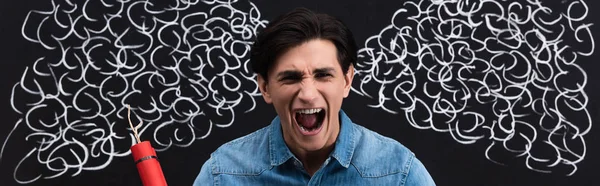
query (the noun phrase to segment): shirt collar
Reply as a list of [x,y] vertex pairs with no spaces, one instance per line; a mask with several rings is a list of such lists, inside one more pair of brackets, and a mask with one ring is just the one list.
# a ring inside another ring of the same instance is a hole
[[348,168],[350,164],[352,157],[354,151],[356,146],[357,135],[354,134],[354,124],[346,114],[340,109],[340,123],[341,125],[339,134],[333,151],[331,156],[338,160],[338,161],[343,167]]
[[[348,116],[341,109],[339,113],[340,121],[340,132],[336,140],[335,146],[333,151],[330,156],[336,159],[343,167],[348,168],[356,145],[356,139],[354,134],[354,125]],[[281,128],[281,124],[279,116],[276,116],[273,120],[270,125],[269,138],[269,145],[270,161],[272,166],[277,166],[282,164],[294,156],[289,149],[285,143],[282,132]]]
[[292,157],[293,155],[285,143],[282,132],[280,118],[279,116],[276,116],[270,124],[269,137],[270,160],[272,166],[277,166],[282,164]]

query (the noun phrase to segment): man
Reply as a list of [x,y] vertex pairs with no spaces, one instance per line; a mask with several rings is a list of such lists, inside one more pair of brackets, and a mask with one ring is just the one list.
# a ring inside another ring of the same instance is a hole
[[348,96],[351,87],[357,56],[357,48],[352,34],[342,22],[333,17],[322,14],[316,14],[306,9],[299,8],[279,17],[273,21],[258,35],[251,52],[252,69],[258,74],[257,79],[262,96],[267,103],[273,105],[278,115],[269,126],[225,144],[218,148],[203,165],[194,185],[435,185],[429,173],[411,151],[393,139],[387,138],[354,123],[341,109],[343,99]]

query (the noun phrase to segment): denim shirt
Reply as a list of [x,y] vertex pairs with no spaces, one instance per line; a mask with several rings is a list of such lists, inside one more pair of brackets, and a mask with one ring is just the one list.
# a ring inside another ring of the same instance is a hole
[[305,171],[301,162],[290,151],[284,141],[279,117],[275,118],[270,125],[227,143],[218,148],[203,165],[199,174],[195,180],[194,186],[207,185],[339,185],[380,185],[423,186],[436,185],[426,169],[410,150],[395,140],[383,136],[361,126],[354,124],[343,111],[340,111],[341,128],[333,151],[320,168],[312,177]]

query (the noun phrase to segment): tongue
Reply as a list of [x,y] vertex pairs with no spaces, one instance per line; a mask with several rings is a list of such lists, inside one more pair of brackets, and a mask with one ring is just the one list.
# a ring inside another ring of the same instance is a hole
[[297,122],[302,126],[307,129],[310,129],[316,126],[317,124],[317,114],[297,114]]

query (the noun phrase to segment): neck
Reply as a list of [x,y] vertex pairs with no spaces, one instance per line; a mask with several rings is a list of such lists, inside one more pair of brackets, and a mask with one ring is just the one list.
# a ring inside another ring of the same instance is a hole
[[330,144],[328,144],[323,148],[316,151],[305,151],[301,149],[295,148],[297,149],[290,149],[299,159],[303,164],[304,168],[311,177],[321,166],[326,160],[329,156],[333,150],[335,145],[335,140]]

